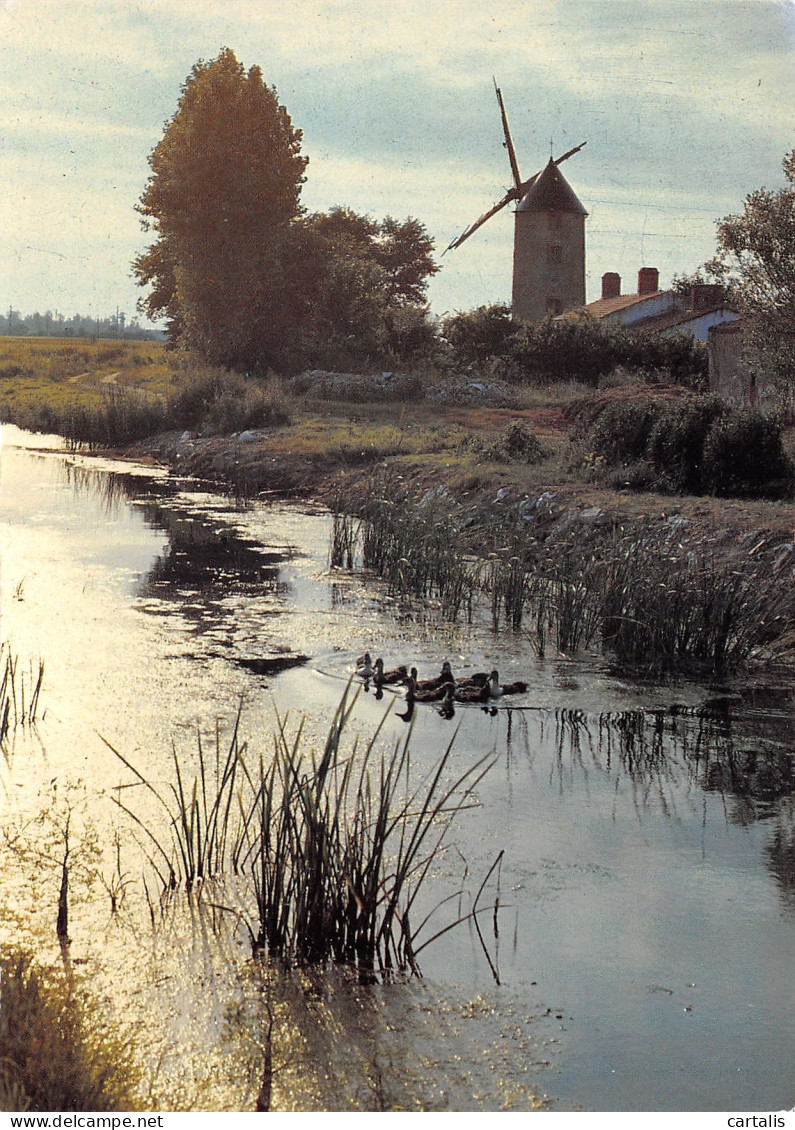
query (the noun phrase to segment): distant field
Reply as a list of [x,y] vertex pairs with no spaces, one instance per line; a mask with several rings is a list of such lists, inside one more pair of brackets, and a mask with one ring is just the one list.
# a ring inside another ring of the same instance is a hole
[[91,407],[100,405],[115,388],[137,391],[148,399],[164,400],[175,388],[175,374],[169,363],[163,342],[0,336],[0,420],[48,405],[56,409],[72,406]]

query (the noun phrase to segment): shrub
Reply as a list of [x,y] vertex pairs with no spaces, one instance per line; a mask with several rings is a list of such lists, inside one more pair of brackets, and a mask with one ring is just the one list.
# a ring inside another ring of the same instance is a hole
[[181,427],[199,430],[210,427],[214,432],[225,433],[256,427],[281,424],[289,422],[289,411],[279,385],[273,380],[265,382],[220,369],[202,370],[184,385],[169,401],[165,423],[176,428]]
[[512,321],[510,307],[502,303],[489,306],[482,306],[468,312],[458,313],[444,320],[441,327],[442,337],[450,348],[450,360],[454,366],[464,368],[474,365],[481,365],[496,357],[505,356],[509,351],[509,346],[517,331],[517,325]]
[[599,414],[587,434],[585,445],[589,453],[602,458],[610,465],[634,463],[644,458],[650,435],[662,409],[659,402],[649,398],[613,402],[607,403]]
[[647,455],[657,474],[658,488],[667,488],[674,492],[698,494],[704,489],[703,464],[704,445],[708,432],[727,410],[727,406],[715,397],[690,397],[681,401],[667,404],[655,422],[648,440]]
[[467,440],[466,446],[485,459],[502,463],[521,463],[531,465],[541,462],[547,457],[547,453],[533,429],[521,420],[514,420],[507,427],[493,442],[486,442],[476,437],[472,437]]
[[695,390],[703,389],[707,376],[707,357],[705,345],[686,335],[663,338],[608,325],[587,316],[548,320],[537,325],[525,327],[506,340],[497,367],[500,375],[524,383],[567,380],[577,380],[592,387],[598,387],[607,376],[619,369],[635,376],[635,382],[651,380],[655,383],[680,384]]
[[795,467],[783,450],[781,427],[778,422],[755,411],[733,409],[717,419],[705,440],[703,454],[703,476],[705,489],[720,497],[753,497],[782,498],[792,495],[795,479]]

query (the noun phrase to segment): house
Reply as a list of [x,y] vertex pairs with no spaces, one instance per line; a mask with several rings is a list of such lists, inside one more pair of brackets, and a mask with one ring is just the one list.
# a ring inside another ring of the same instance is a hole
[[739,315],[726,305],[722,287],[714,284],[696,284],[692,286],[689,295],[659,288],[659,271],[652,267],[642,267],[638,273],[638,288],[636,294],[621,294],[621,278],[617,273],[609,272],[602,276],[602,298],[562,315],[562,318],[589,316],[612,325],[667,337],[679,334],[688,334],[705,343],[711,326],[737,321]]

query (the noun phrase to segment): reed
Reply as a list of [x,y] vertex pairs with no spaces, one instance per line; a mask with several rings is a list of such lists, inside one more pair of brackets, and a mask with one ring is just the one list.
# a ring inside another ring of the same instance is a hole
[[5,948],[0,955],[0,981],[2,985],[2,1004],[0,1008],[0,1111],[128,1111],[138,1109],[136,1090],[140,1076],[135,1066],[130,1039],[111,1028],[71,976],[41,967],[26,952]]
[[37,669],[31,666],[26,678],[25,672],[19,670],[18,657],[12,654],[8,645],[4,642],[0,642],[0,745],[5,741],[11,729],[16,727],[35,724],[38,713],[40,694],[44,676],[44,663],[39,659]]
[[450,620],[465,612],[469,619],[482,602],[489,604],[493,630],[525,631],[540,655],[551,643],[563,655],[598,646],[624,665],[660,671],[706,669],[718,675],[747,663],[753,656],[775,652],[775,643],[795,624],[795,601],[786,584],[762,563],[724,561],[702,547],[690,550],[674,541],[670,532],[642,521],[606,529],[579,528],[539,539],[510,516],[478,520],[442,492],[430,492],[420,499],[412,498],[403,486],[384,479],[371,497],[338,499],[335,508],[336,539],[331,554],[348,562],[359,560],[385,582],[389,593],[435,602]]
[[226,752],[222,748],[220,728],[216,727],[214,757],[210,761],[199,732],[197,742],[198,772],[190,781],[185,778],[176,749],[172,747],[174,778],[164,795],[123,755],[104,738],[105,744],[135,777],[140,785],[150,794],[167,817],[169,829],[166,835],[155,831],[116,795],[113,801],[145,832],[153,854],[149,858],[165,889],[173,889],[182,884],[189,893],[198,883],[223,875],[227,868],[227,852],[233,849],[228,837],[236,795],[236,784],[243,762],[245,743],[241,744],[239,734],[242,705],[241,701]]
[[363,568],[374,572],[385,584],[391,595],[437,602],[447,619],[457,619],[463,612],[469,619],[481,584],[481,565],[472,556],[467,538],[464,512],[442,492],[429,492],[419,500],[414,500],[400,484],[382,476],[365,496],[338,498],[333,508],[336,536],[332,544],[332,556],[339,557],[341,532],[354,530],[347,515],[355,514],[357,520],[352,547],[346,559],[360,558]]
[[245,746],[238,741],[239,714],[233,738],[210,783],[204,754],[199,754],[200,770],[189,787],[175,755],[174,780],[167,795],[157,790],[117,750],[113,751],[164,811],[170,828],[167,838],[120,801],[116,803],[147,833],[164,892],[182,884],[189,891],[198,883],[233,873],[252,882],[253,909],[248,920],[253,948],[290,964],[338,962],[354,966],[364,976],[393,971],[416,971],[413,913],[419,891],[457,813],[472,802],[473,791],[491,763],[486,757],[461,773],[451,773],[452,740],[431,772],[416,780],[409,753],[410,732],[389,754],[376,752],[387,713],[364,747],[354,738],[350,751],[343,752],[343,741],[357,699],[349,684],[338,706],[321,750],[307,749],[303,720],[290,734],[287,717],[278,716],[271,757],[252,768],[244,761]]

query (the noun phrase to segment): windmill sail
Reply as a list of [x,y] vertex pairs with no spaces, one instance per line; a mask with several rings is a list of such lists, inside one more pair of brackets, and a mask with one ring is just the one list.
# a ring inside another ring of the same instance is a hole
[[[505,140],[504,144],[508,152],[514,183],[502,199],[470,225],[445,248],[443,254],[458,247],[464,242],[478,229],[513,200],[521,200],[536,181],[541,171],[526,181],[522,182],[519,171],[518,164],[511,136],[501,91],[495,80],[494,84],[501,116]],[[555,165],[559,165],[581,150],[587,142],[583,142],[565,153],[554,161]]]
[[517,160],[508,124],[507,115],[505,109],[501,91],[496,83],[496,79],[493,79],[501,116],[505,140],[504,144],[508,152],[515,187],[517,191],[521,188],[521,177],[519,172]]

